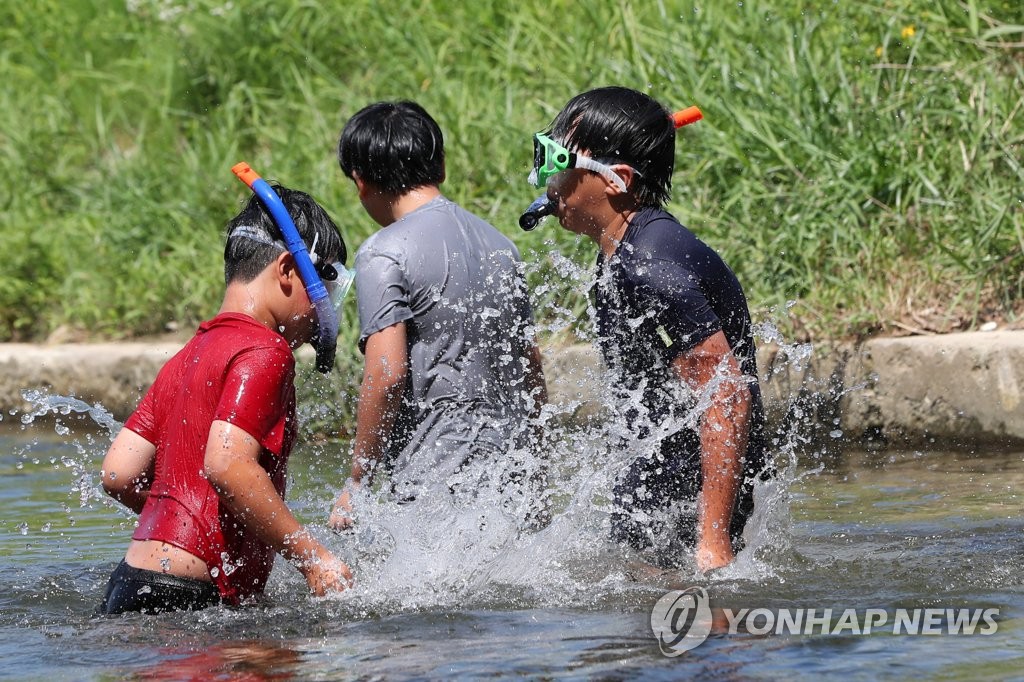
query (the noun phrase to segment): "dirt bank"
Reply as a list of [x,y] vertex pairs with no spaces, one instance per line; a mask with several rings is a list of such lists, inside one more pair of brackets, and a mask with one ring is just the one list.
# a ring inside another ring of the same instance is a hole
[[[807,438],[879,446],[927,446],[954,449],[991,446],[1024,447],[1024,331],[994,331],[900,338],[874,339],[861,344],[819,344],[813,347],[764,345],[760,351],[760,365],[770,419],[773,424],[803,423]],[[123,420],[163,363],[181,346],[177,342],[43,345],[0,344],[0,404],[7,422],[11,410],[22,412],[30,408],[21,397],[23,389],[38,389],[100,403]],[[571,407],[577,420],[599,413],[600,362],[590,346],[545,349],[545,361],[553,401]]]

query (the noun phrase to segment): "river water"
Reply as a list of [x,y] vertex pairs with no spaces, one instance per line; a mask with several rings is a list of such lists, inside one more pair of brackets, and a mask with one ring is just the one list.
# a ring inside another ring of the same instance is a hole
[[[578,491],[555,500],[555,520],[543,531],[523,533],[482,509],[463,508],[434,519],[412,508],[382,507],[367,517],[360,533],[337,536],[323,526],[327,508],[337,492],[343,458],[341,444],[305,445],[292,456],[289,504],[304,522],[355,565],[359,585],[341,598],[310,599],[297,572],[277,561],[265,601],[253,607],[151,616],[92,617],[109,573],[122,556],[133,526],[132,516],[99,494],[97,472],[110,435],[71,418],[20,425],[7,414],[0,426],[0,677],[25,680],[188,679],[301,680],[514,677],[574,679],[675,679],[686,676],[726,679],[1003,679],[1024,677],[1024,590],[1021,577],[1024,566],[1024,453],[866,452],[843,450],[797,453],[776,485],[759,491],[766,510],[748,529],[748,546],[734,566],[710,578],[699,577],[691,567],[661,574],[607,543],[599,481],[585,465],[565,474]],[[881,610],[893,618],[899,609],[994,609],[998,613],[989,634],[894,634],[890,626],[868,634],[814,630],[808,634],[762,633],[765,619],[732,632],[718,622],[707,641],[678,656],[665,656],[651,627],[651,609],[667,591],[702,586],[715,612],[763,609],[762,614],[798,609]]]

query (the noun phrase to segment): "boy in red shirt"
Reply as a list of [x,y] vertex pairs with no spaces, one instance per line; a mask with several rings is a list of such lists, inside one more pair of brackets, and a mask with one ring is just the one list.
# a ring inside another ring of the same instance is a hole
[[277,552],[301,571],[314,595],[344,590],[351,582],[351,571],[300,525],[284,503],[286,465],[297,433],[293,350],[305,342],[319,341],[317,318],[297,268],[297,257],[309,258],[327,291],[347,289],[346,248],[336,226],[323,209],[306,193],[275,187],[310,254],[292,255],[282,238],[281,230],[255,194],[228,226],[225,253],[226,293],[218,316],[201,324],[194,338],[162,368],[155,382],[113,442],[103,462],[102,483],[106,492],[141,516],[125,557],[111,576],[99,613],[144,612],[205,608],[218,603],[236,604],[263,592]]

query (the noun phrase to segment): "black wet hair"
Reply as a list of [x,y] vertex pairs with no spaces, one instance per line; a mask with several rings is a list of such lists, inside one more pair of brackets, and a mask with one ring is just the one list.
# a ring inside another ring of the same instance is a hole
[[[280,247],[243,236],[231,236],[237,227],[248,227],[274,241],[286,242],[283,235],[270,214],[256,195],[252,194],[240,212],[228,222],[226,230],[227,239],[224,252],[225,282],[229,284],[233,281],[249,282],[261,273],[281,252]],[[311,250],[315,240],[319,263],[346,262],[347,250],[337,226],[324,209],[309,195],[301,191],[289,189],[277,184],[270,184],[285,206],[307,248]]]
[[572,98],[555,118],[547,134],[573,150],[579,150],[596,160],[608,163],[626,163],[640,173],[634,178],[631,192],[640,206],[662,206],[668,200],[674,166],[675,140],[675,128],[668,110],[648,95],[625,87],[611,86],[587,91]]
[[352,178],[354,173],[377,189],[386,193],[401,195],[419,187],[441,184],[445,178],[443,135],[437,123],[423,107],[412,101],[379,102],[366,106],[354,115],[344,126],[338,143],[338,158],[341,169],[347,177]]

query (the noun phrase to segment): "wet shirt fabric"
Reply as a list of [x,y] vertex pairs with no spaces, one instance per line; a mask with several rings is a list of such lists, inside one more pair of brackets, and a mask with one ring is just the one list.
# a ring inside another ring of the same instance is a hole
[[263,448],[258,462],[268,473],[279,494],[284,495],[287,459],[295,439],[294,359],[285,338],[243,314],[225,313],[201,324],[194,338],[162,368],[151,388],[124,426],[157,446],[152,482],[133,540],[160,540],[188,551],[205,561],[223,600],[232,604],[263,591],[275,557],[274,550],[243,530],[241,524],[221,502],[219,496],[203,474],[206,445],[213,421],[220,420],[233,424],[255,438]]
[[[744,375],[748,377],[752,400],[750,434],[743,471],[748,479],[741,493],[733,523],[739,533],[752,507],[751,489],[753,477],[765,468],[764,418],[749,311],[740,283],[721,257],[663,209],[645,208],[634,215],[615,254],[608,260],[599,251],[594,296],[599,344],[605,362],[616,377],[628,429],[641,441],[650,439],[655,445],[627,469],[615,494],[624,507],[651,510],[681,499],[694,499],[701,486],[700,442],[695,420],[686,418],[695,401],[670,367],[673,360],[722,330]],[[631,529],[625,535],[635,535],[640,529]]]
[[361,350],[371,335],[397,323],[405,322],[408,354],[407,382],[400,411],[387,443],[387,463],[393,488],[399,500],[415,497],[425,479],[452,484],[451,477],[476,456],[493,457],[508,450],[522,432],[529,409],[526,380],[526,360],[532,347],[532,317],[518,252],[513,243],[488,223],[441,196],[374,234],[359,249],[355,262]]

